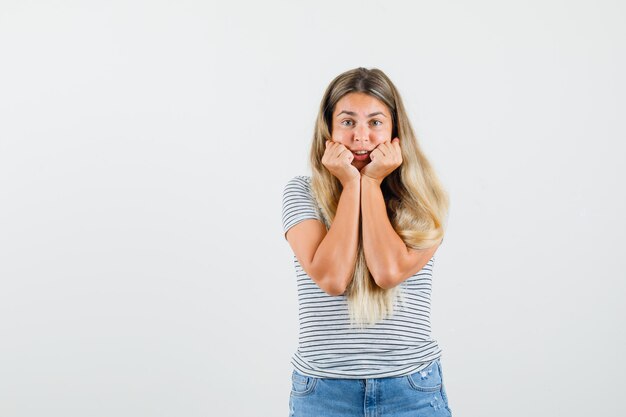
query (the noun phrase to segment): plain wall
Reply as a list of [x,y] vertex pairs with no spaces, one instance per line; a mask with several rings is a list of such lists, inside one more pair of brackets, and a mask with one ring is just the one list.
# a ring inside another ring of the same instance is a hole
[[626,53],[625,5],[617,1],[367,1],[263,2],[149,1],[1,1],[0,14],[0,414],[4,417],[287,416],[291,379],[290,357],[297,347],[297,293],[291,251],[282,234],[281,203],[284,184],[295,175],[309,175],[308,153],[319,102],[326,86],[339,73],[359,66],[382,68],[399,88],[421,144],[451,196],[450,217],[445,241],[436,254],[432,304],[433,335],[442,347],[446,389],[454,416],[624,416],[626,407],[620,397],[626,370],[624,321],[626,212],[625,169]]

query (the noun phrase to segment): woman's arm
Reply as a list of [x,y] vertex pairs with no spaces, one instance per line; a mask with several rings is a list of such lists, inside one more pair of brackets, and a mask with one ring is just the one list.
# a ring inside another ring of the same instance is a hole
[[321,289],[330,295],[336,296],[344,293],[352,279],[357,254],[358,242],[359,211],[360,197],[360,180],[358,179],[348,182],[344,185],[339,201],[335,217],[327,233],[322,223],[318,221],[305,221],[291,228],[287,233],[287,238],[294,253],[305,271],[318,285]]
[[422,250],[415,250],[407,247],[393,228],[387,214],[385,202],[380,186],[384,178],[402,164],[402,157],[399,137],[377,145],[370,155],[372,161],[361,170],[361,201],[363,246],[366,263],[375,281],[381,288],[389,289],[394,287],[421,270],[432,257],[438,246]]
[[393,228],[387,214],[384,198],[380,186],[383,181],[363,175],[361,179],[361,202],[363,245],[366,263],[375,281],[381,288],[389,289],[394,287],[421,270],[432,257],[439,245],[423,250],[416,250],[408,248]]
[[301,227],[293,226],[293,232],[288,233],[287,238],[295,254],[303,268],[312,279],[317,283],[320,288],[330,295],[338,295],[343,294],[351,281],[357,256],[358,239],[360,192],[360,173],[351,163],[355,156],[342,144],[328,139],[325,143],[325,151],[321,161],[331,174],[339,180],[342,185],[342,190],[334,218],[327,233],[321,222],[302,222]]

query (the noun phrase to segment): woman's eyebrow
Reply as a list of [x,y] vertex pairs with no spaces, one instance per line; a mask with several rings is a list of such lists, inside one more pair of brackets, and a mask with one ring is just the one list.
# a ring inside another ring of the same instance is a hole
[[[346,110],[342,110],[337,116],[337,117],[343,113],[345,113],[352,116],[356,116],[357,114],[354,112],[353,112]],[[383,117],[387,117],[381,112],[375,112],[368,115],[366,116],[368,117],[372,117],[376,115],[382,115]]]

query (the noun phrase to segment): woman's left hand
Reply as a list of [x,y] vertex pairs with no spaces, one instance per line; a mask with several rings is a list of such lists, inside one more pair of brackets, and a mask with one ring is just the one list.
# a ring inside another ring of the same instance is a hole
[[402,161],[401,148],[400,150],[399,138],[394,138],[393,140],[389,140],[378,145],[370,154],[371,162],[361,169],[360,173],[362,177],[366,176],[374,180],[380,184],[387,175],[388,175],[401,165]]

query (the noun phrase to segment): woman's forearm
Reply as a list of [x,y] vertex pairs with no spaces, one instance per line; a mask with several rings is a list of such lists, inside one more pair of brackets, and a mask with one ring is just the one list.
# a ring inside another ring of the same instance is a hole
[[394,282],[401,271],[401,265],[408,253],[408,249],[398,234],[394,230],[388,217],[383,194],[378,181],[364,175],[361,179],[361,202],[363,247],[367,266],[373,278],[378,285],[384,288],[391,287],[390,283]]
[[360,204],[360,184],[358,179],[346,184],[343,188],[334,219],[326,235],[318,247],[312,261],[313,267],[324,284],[325,289],[330,290],[331,295],[339,295],[344,293],[352,278],[357,255],[359,226]]

